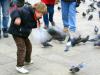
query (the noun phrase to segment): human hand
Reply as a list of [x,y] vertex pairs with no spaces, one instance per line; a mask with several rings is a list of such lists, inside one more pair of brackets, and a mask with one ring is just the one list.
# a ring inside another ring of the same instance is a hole
[[14,24],[19,25],[21,24],[21,18],[16,18]]

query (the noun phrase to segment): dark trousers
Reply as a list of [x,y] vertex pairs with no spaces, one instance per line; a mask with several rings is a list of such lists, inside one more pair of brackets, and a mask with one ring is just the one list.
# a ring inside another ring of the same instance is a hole
[[43,19],[46,26],[48,27],[49,23],[50,22],[48,21],[53,22],[54,9],[54,5],[47,5],[47,9],[48,13],[43,16]]
[[30,62],[31,60],[32,46],[30,40],[28,38],[24,38],[13,36],[15,42],[17,47],[17,66],[19,67],[24,66],[24,62]]

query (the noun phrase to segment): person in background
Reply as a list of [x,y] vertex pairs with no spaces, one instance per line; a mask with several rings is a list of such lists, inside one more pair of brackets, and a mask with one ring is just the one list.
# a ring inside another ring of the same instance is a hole
[[10,3],[11,8],[12,7],[17,6],[15,7],[20,7],[24,6],[25,2],[25,0],[11,0]]
[[53,19],[54,13],[54,6],[57,2],[59,0],[41,0],[41,2],[45,3],[47,7],[47,12],[48,10],[47,14],[44,15],[43,18],[46,30],[49,26],[49,20],[52,26],[55,26],[55,23]]
[[24,6],[25,0],[17,0],[17,4],[16,2],[17,7],[20,7]]
[[77,11],[76,13],[76,8],[79,7],[80,3],[80,0],[61,0],[62,16],[62,19],[64,27],[64,32],[67,32],[69,35],[69,40],[67,42],[66,47],[66,51],[68,49],[67,44],[69,47],[69,43],[71,46],[73,44],[72,39],[77,37],[77,39],[79,39],[79,40],[78,40],[74,42],[75,43],[79,41],[80,41],[79,36],[78,35],[77,33],[76,35],[76,15]]
[[64,30],[65,32],[69,30],[68,29],[73,32],[77,31],[76,30],[76,7],[78,7],[80,3],[80,0],[61,0],[62,16],[63,23],[64,27]]
[[[10,4],[9,0],[0,0],[0,39],[2,37],[1,34],[2,30],[3,32],[3,36],[4,38],[8,38],[8,29],[9,15],[9,4]],[[1,14],[2,12],[2,16]],[[1,9],[2,9],[2,10],[1,11]],[[1,20],[1,18],[2,18],[2,19]]]
[[45,14],[47,12],[47,8],[45,4],[40,2],[36,3],[35,5],[29,6],[24,6],[15,10],[11,13],[11,23],[9,29],[9,33],[12,35],[17,47],[17,61],[16,70],[19,72],[25,74],[30,72],[26,69],[24,67],[25,64],[31,64],[33,63],[31,59],[32,47],[31,43],[28,37],[29,37],[30,34],[32,30],[32,28],[37,28],[37,24],[38,24],[40,18],[42,18],[43,14]]

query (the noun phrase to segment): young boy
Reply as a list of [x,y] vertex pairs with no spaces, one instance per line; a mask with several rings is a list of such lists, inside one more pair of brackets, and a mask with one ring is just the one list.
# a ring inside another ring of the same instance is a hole
[[32,28],[36,28],[37,27],[37,23],[39,22],[37,22],[43,15],[43,14],[47,12],[47,9],[45,4],[40,2],[36,3],[35,5],[31,6],[24,6],[15,10],[11,13],[11,24],[9,28],[9,33],[12,34],[12,35],[17,47],[17,61],[16,70],[21,73],[26,73],[30,72],[28,70],[24,68],[24,64],[25,62],[29,64],[32,64],[31,58],[32,46],[29,39],[28,38],[32,30]]

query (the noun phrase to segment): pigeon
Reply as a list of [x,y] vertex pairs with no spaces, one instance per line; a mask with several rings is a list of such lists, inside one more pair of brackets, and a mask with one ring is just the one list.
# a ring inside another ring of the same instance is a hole
[[97,35],[97,34],[99,30],[100,29],[96,26],[95,25],[94,30],[95,34]]
[[94,3],[91,3],[89,6],[92,8],[93,6],[94,8]]
[[58,9],[59,12],[61,9],[61,7],[59,5],[57,9]]
[[99,17],[99,21],[100,19],[100,11],[98,11]]
[[65,40],[66,38],[66,33],[61,33],[56,30],[52,28],[50,28],[49,27],[48,32],[52,37],[53,40],[57,40],[60,41],[60,42]]
[[100,8],[100,1],[98,2],[97,3],[97,7]]
[[86,43],[89,39],[89,35],[85,38],[81,38],[81,41],[80,42]]
[[79,72],[80,70],[80,68],[73,66],[72,67],[70,70],[72,73]]
[[65,50],[64,49],[65,52],[69,51],[69,48],[72,47],[73,47],[80,43],[81,37],[81,35],[78,36],[80,37],[76,38],[77,37],[71,38],[69,36],[68,42],[67,42]]
[[84,69],[84,64],[82,63],[75,66],[73,66],[68,70],[73,73],[79,72],[83,67]]
[[84,3],[85,3],[85,0],[80,0]]
[[95,43],[94,41],[94,46],[100,46],[100,41],[96,41]]
[[80,34],[78,38],[75,38],[75,37],[71,39],[71,43],[72,47],[73,47],[80,43],[81,39],[81,35]]
[[91,11],[89,10],[91,9],[88,9],[86,11],[88,15]]
[[43,47],[43,48],[54,47],[52,45],[47,42],[43,42],[45,43],[42,43]]
[[82,16],[85,17],[86,15],[85,11],[84,13],[83,11]]
[[97,37],[87,40],[91,42],[95,42],[99,40],[100,40],[100,34],[96,35],[96,36]]
[[93,15],[91,14],[88,19],[88,21],[92,20],[93,19]]

